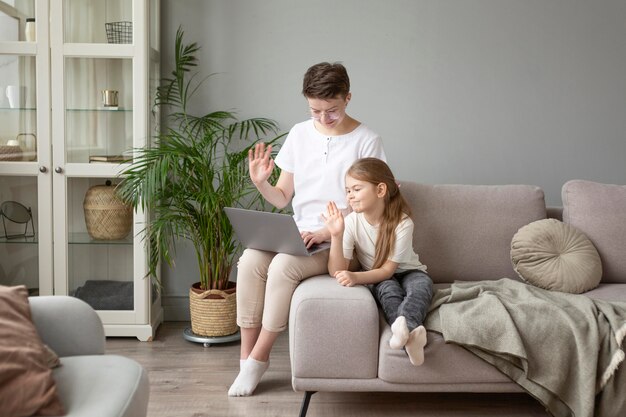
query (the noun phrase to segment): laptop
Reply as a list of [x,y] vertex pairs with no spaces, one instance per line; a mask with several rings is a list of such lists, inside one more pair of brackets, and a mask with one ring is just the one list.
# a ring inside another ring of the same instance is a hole
[[247,248],[301,256],[310,256],[318,252],[330,248],[330,242],[325,242],[307,248],[301,236],[295,221],[291,215],[229,207],[224,208],[239,241]]

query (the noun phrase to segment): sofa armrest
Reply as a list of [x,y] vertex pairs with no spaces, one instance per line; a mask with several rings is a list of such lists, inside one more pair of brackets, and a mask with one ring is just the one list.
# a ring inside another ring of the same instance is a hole
[[292,299],[289,323],[289,340],[292,374],[293,378],[350,378],[361,379],[377,377],[379,342],[379,314],[377,305],[369,289],[363,286],[343,287],[328,275],[308,278],[297,286]]
[[68,296],[37,296],[29,298],[33,321],[42,340],[60,357],[79,355],[105,354],[105,338],[104,329],[101,321],[94,309],[82,300]]

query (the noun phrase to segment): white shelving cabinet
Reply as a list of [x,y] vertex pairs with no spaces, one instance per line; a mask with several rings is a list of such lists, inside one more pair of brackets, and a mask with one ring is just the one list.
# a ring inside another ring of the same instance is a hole
[[[33,294],[69,294],[83,299],[95,307],[103,322],[107,336],[134,336],[141,340],[151,340],[162,318],[160,298],[147,274],[147,256],[141,234],[146,213],[134,212],[132,229],[125,239],[115,240],[94,239],[88,234],[83,205],[85,195],[92,186],[103,185],[109,180],[115,183],[124,166],[117,163],[93,163],[90,158],[96,155],[132,155],[132,149],[147,146],[154,132],[150,112],[159,71],[158,29],[159,15],[159,0],[25,0],[31,3],[21,14],[35,10],[37,38],[35,42],[23,42],[20,35],[21,19],[16,25],[14,40],[0,38],[0,57],[17,57],[17,68],[10,68],[19,82],[36,86],[36,107],[26,100],[25,107],[18,109],[0,104],[0,126],[3,117],[17,128],[0,128],[0,146],[26,125],[37,137],[35,161],[0,161],[0,200],[22,201],[32,208],[36,233],[34,238],[6,238],[0,241],[0,262],[5,265],[17,264],[0,272],[0,285],[26,284]],[[109,43],[105,23],[131,21],[132,28],[119,43]],[[118,108],[104,107],[101,92],[106,89],[118,91]],[[18,266],[26,258],[35,264],[22,273]],[[0,5],[0,20],[5,12]],[[0,80],[4,68],[0,65]]]

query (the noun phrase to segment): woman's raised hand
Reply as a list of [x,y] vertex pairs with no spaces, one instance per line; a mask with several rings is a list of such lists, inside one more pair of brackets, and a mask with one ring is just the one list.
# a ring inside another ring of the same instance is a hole
[[265,144],[260,142],[250,149],[248,154],[250,178],[255,185],[261,184],[269,179],[274,167],[274,162],[271,158],[272,145],[265,146]]
[[328,230],[332,236],[339,237],[343,235],[344,227],[344,220],[342,212],[338,208],[335,203],[331,201],[327,205],[327,213],[321,215]]

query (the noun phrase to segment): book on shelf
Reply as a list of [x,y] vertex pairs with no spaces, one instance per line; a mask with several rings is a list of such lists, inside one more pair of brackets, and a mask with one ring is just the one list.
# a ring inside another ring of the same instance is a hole
[[90,155],[89,158],[89,162],[92,163],[96,163],[100,162],[107,163],[120,163],[126,160],[126,158],[122,155]]

